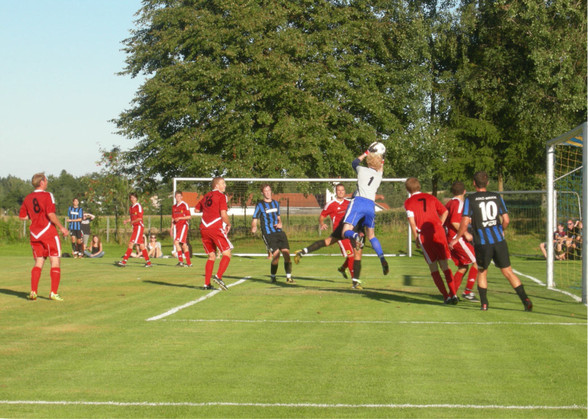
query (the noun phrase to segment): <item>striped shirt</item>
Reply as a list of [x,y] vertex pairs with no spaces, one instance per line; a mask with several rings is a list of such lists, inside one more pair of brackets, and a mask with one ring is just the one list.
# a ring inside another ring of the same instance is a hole
[[497,193],[485,191],[481,191],[468,196],[465,201],[463,216],[471,217],[471,222],[475,243],[481,245],[494,244],[505,240],[503,228],[501,223],[500,216],[508,213],[506,206],[501,196]]
[[68,209],[68,219],[74,220],[78,220],[80,221],[69,222],[69,230],[72,231],[77,231],[81,230],[81,222],[83,218],[83,211],[81,207],[77,207],[71,206]]
[[281,231],[281,229],[274,227],[279,221],[278,216],[280,216],[280,209],[279,204],[276,200],[272,200],[269,202],[262,200],[257,203],[255,209],[253,216],[253,219],[259,219],[261,228],[262,234],[267,235]]

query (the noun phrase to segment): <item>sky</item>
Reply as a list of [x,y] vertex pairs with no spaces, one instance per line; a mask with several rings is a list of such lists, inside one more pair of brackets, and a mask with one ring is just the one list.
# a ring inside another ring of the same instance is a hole
[[136,12],[141,8],[141,0],[0,0],[0,178],[11,175],[28,181],[34,173],[41,172],[57,176],[64,170],[77,177],[100,170],[96,163],[100,158],[100,149],[111,149],[114,145],[126,150],[134,145],[133,141],[115,133],[116,127],[110,120],[118,117],[121,112],[131,107],[131,102],[144,78],[116,75],[124,70],[126,55],[122,50],[122,41],[130,36],[130,30],[135,28]]

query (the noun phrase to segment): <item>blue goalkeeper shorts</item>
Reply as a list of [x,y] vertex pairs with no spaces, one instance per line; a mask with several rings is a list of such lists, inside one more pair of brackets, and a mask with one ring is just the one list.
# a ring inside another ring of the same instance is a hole
[[363,225],[368,228],[375,228],[375,201],[361,197],[356,197],[351,200],[345,216],[343,220],[344,223],[352,224],[354,226],[363,219]]

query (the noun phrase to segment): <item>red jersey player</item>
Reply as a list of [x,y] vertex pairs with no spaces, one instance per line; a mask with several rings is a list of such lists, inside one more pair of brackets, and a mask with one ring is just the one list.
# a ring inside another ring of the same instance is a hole
[[344,264],[337,269],[347,280],[346,269],[347,267],[354,279],[354,248],[351,244],[350,240],[342,237],[342,221],[345,215],[350,202],[349,200],[345,198],[346,192],[345,188],[343,184],[337,184],[335,188],[335,198],[326,204],[319,217],[319,225],[321,230],[328,230],[328,225],[324,222],[327,217],[331,218],[333,230],[330,236],[323,240],[319,240],[300,250],[296,251],[294,258],[295,263],[298,264],[302,256],[309,253],[330,245],[338,242],[342,255],[346,258]]
[[122,261],[117,262],[116,265],[124,268],[133,250],[134,245],[139,245],[139,249],[146,262],[145,267],[150,268],[152,266],[144,241],[143,209],[141,205],[138,201],[136,193],[130,193],[129,198],[131,205],[129,210],[130,218],[125,220],[124,219],[124,224],[131,222],[133,229],[127,250]]
[[[220,177],[215,177],[212,181],[212,191],[206,194],[196,205],[195,210],[202,213],[200,228],[202,242],[206,253],[208,254],[208,259],[205,266],[205,284],[204,289],[214,289],[210,283],[211,278],[224,290],[228,289],[222,279],[222,277],[230,262],[232,245],[227,236],[231,227],[229,218],[227,214],[228,209],[227,200],[227,196],[225,195],[226,185],[224,178]],[[221,252],[222,256],[216,275],[212,276],[216,255],[217,248]]]
[[49,256],[51,267],[50,273],[51,283],[50,300],[63,301],[63,298],[59,296],[58,291],[61,275],[60,265],[61,247],[57,229],[61,231],[64,236],[68,236],[69,232],[59,221],[55,213],[55,202],[52,194],[46,191],[48,180],[44,173],[37,173],[32,178],[32,184],[35,190],[26,196],[20,209],[19,216],[21,220],[31,219],[30,232],[30,241],[35,262],[31,272],[31,289],[28,300],[37,300],[38,286],[45,260]]
[[[417,178],[411,177],[406,180],[405,186],[410,195],[404,205],[412,232],[416,239],[417,247],[421,248],[435,284],[443,296],[446,303],[457,304],[459,300],[455,293],[452,273],[448,266],[448,261],[451,257],[443,224],[449,212],[437,198],[429,194],[421,192],[421,185]],[[443,272],[449,289],[447,292],[439,271],[439,266]]]
[[[469,300],[475,300],[475,295],[472,291],[478,271],[474,249],[471,242],[473,238],[471,234],[466,231],[463,237],[460,237],[456,244],[450,248],[452,258],[458,269],[454,275],[454,288],[456,292],[460,287],[462,280],[470,265],[465,291],[463,292],[462,297]],[[451,186],[451,190],[453,197],[446,205],[448,211],[448,215],[444,223],[447,233],[447,241],[449,242],[456,237],[462,217],[464,208],[465,186],[462,182],[457,181]]]
[[[189,226],[189,221],[191,217],[191,213],[187,203],[183,201],[183,193],[180,191],[176,191],[175,196],[176,203],[172,208],[172,225],[171,232],[177,254],[178,260],[177,266],[181,267],[185,266],[192,267],[190,256],[189,247],[187,243]],[[184,266],[183,259],[185,257],[186,263]]]

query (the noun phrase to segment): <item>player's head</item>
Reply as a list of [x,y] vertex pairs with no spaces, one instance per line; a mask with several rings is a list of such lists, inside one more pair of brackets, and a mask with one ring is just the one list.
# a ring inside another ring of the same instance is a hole
[[459,196],[464,194],[465,192],[465,187],[464,183],[460,181],[455,181],[452,185],[450,190],[452,194],[452,196]]
[[261,185],[260,189],[265,200],[266,199],[271,199],[272,195],[272,191],[271,186],[267,183],[265,183]]
[[129,194],[129,200],[134,204],[138,201],[138,197],[137,197],[136,193],[133,192]]
[[377,171],[381,171],[383,164],[383,160],[382,155],[373,153],[369,153],[366,158],[367,163],[368,167]]
[[79,205],[79,199],[77,198],[73,198],[72,201],[73,206],[76,207]]
[[345,197],[346,193],[345,186],[342,184],[340,183],[335,186],[335,192],[337,199],[342,199]]
[[212,181],[212,190],[217,189],[221,192],[224,192],[226,188],[226,183],[223,177],[214,177]]
[[489,182],[489,178],[487,173],[484,171],[480,171],[474,174],[474,184],[479,188],[486,188]]
[[177,192],[176,190],[174,197],[175,195],[176,202],[181,202],[183,199],[183,192],[178,190]]
[[37,173],[33,175],[31,182],[34,188],[38,188],[40,187],[42,182],[44,181],[47,182],[47,179],[44,173]]
[[419,181],[416,177],[409,177],[405,182],[405,187],[407,191],[411,194],[412,194],[421,190],[421,185]]

